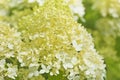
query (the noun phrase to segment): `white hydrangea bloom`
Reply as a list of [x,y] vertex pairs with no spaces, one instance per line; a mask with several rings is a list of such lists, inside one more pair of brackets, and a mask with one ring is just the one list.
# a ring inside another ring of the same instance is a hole
[[4,69],[5,71],[5,62],[6,64],[5,59],[1,59],[3,60],[0,60],[0,71],[1,73]]
[[51,68],[51,66],[45,66],[43,63],[41,66],[42,68],[39,73],[41,74],[48,73],[49,73],[49,72]]
[[120,4],[119,0],[96,0],[98,1],[94,0],[93,10],[94,9],[99,10],[102,15],[102,16],[106,17],[104,16],[110,15],[115,18],[116,18],[120,17],[119,13],[120,15],[119,7],[120,9]]
[[82,0],[66,0],[69,4],[69,6],[71,10],[75,17],[75,18],[79,19],[77,18],[82,17],[85,15],[85,8],[82,2]]
[[[4,22],[0,22],[0,49],[1,47],[0,54],[0,58],[4,58],[0,60],[0,69],[1,67],[0,72],[0,76],[3,76],[4,75],[10,78],[15,79],[16,76],[17,78],[17,72],[18,68],[17,70],[17,65],[8,64],[10,63],[14,63],[12,60],[12,58],[16,57],[15,56],[16,51],[17,53],[17,49],[19,52],[20,47],[20,43],[21,43],[20,39],[20,35],[18,36],[15,35],[18,34],[16,30],[14,28],[10,28],[9,24]],[[7,72],[3,74],[2,75],[3,72]],[[6,64],[8,67],[5,67]]]
[[16,76],[17,78],[17,69],[18,71],[17,66],[13,66],[12,64],[7,64],[8,67],[7,70],[6,76],[11,77],[9,78],[15,79]]
[[[80,18],[84,18],[83,17],[85,14],[85,8],[82,2],[82,0],[64,0],[66,4],[67,3],[69,5],[69,9],[70,8],[72,13],[73,13],[75,21],[76,19],[77,21],[80,16]],[[42,4],[43,6],[44,4],[44,3],[48,0],[29,0],[27,1],[31,3],[37,1],[41,7]]]
[[41,7],[44,3],[45,1],[45,0],[28,0],[29,3],[38,2]]
[[74,47],[76,51],[81,51],[82,50],[82,46],[84,45],[80,44],[76,44],[78,43],[74,40],[72,41],[73,47]]
[[[7,68],[1,72],[7,71],[3,74],[7,76],[6,77],[14,79],[18,78],[28,80],[29,77],[29,79],[33,79],[33,77],[36,77],[44,75],[48,77],[49,78],[56,76],[62,75],[61,77],[67,78],[69,80],[77,80],[81,79],[81,80],[93,78],[90,80],[103,80],[102,78],[104,77],[105,73],[105,67],[103,59],[101,56],[99,56],[95,49],[93,44],[91,35],[86,31],[86,29],[76,22],[73,18],[73,14],[71,14],[71,11],[68,4],[72,4],[71,1],[66,4],[65,4],[64,0],[50,0],[52,1],[47,0],[43,6],[36,7],[33,12],[33,13],[20,19],[18,23],[18,27],[14,28],[9,25],[1,23],[0,26],[0,38],[1,46],[0,44],[1,52],[0,57],[4,60],[2,65],[0,66],[4,67],[4,64],[7,65]],[[0,76],[4,76],[1,73],[0,74]],[[38,77],[36,80],[40,80]],[[78,4],[76,3],[76,5],[80,5]]]
[[70,73],[67,78],[70,80],[80,80],[80,76],[78,75],[79,73],[80,72],[76,72],[72,70],[71,69]]
[[[104,74],[105,74],[105,72],[104,68],[105,68],[102,58],[98,54],[94,48],[94,44],[93,44],[91,35],[87,33],[87,32],[84,27],[83,27],[79,24],[73,20],[73,16],[70,11],[69,6],[66,9],[65,7],[65,3],[63,0],[59,1],[53,0],[45,3],[45,5],[41,6],[40,9],[36,9],[36,10],[33,14],[34,18],[31,19],[31,15],[26,17],[21,20],[21,23],[24,24],[19,26],[20,30],[26,30],[25,32],[22,32],[22,36],[27,40],[28,39],[32,40],[30,42],[28,41],[29,45],[31,45],[30,47],[28,46],[25,47],[29,48],[33,47],[39,49],[38,52],[38,54],[34,53],[34,54],[39,55],[40,53],[40,59],[39,57],[41,63],[40,66],[41,67],[39,71],[41,75],[46,73],[52,76],[60,74],[60,71],[66,71],[64,72],[67,78],[72,79],[88,79],[92,77],[92,80],[96,79],[95,78],[99,80],[99,77],[96,77]],[[22,25],[27,24],[27,22],[31,22],[31,24],[29,24],[25,27]],[[73,74],[69,72],[74,71],[77,73],[75,74]],[[100,66],[104,67],[101,70]],[[32,28],[34,24],[36,27]],[[40,25],[38,26],[36,26],[36,24]],[[33,77],[33,73],[29,75],[32,75]],[[81,74],[85,76],[80,76]],[[26,45],[28,45],[27,42]],[[93,74],[94,72],[95,74],[95,75]],[[62,5],[64,6],[59,6]],[[39,19],[41,20],[36,20]],[[44,22],[39,22],[42,21]],[[39,36],[37,35],[40,34]],[[95,70],[94,68],[95,65]],[[49,9],[48,7],[49,5]]]
[[5,54],[6,58],[15,57],[14,54],[14,52],[9,52]]

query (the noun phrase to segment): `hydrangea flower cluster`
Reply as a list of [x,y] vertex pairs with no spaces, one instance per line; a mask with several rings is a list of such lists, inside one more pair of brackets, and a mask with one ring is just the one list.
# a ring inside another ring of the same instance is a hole
[[96,0],[98,1],[94,0],[94,3],[93,8],[98,9],[102,15],[102,16],[106,17],[105,16],[109,15],[115,18],[116,18],[120,17],[120,9],[119,11],[120,7],[120,0]]
[[12,8],[13,8],[17,6],[23,2],[23,0],[0,0],[0,17],[1,15],[4,16],[8,14],[9,14],[9,10]]
[[65,0],[69,5],[70,8],[74,16],[74,19],[77,20],[80,18],[82,19],[85,14],[85,8],[83,4],[82,0]]
[[[0,15],[1,19],[2,19],[8,22],[12,23],[12,25],[16,25],[16,21],[23,16],[27,15],[28,14],[32,13],[32,12],[34,8],[34,7],[39,6],[43,6],[46,1],[47,0],[1,0],[0,3]],[[85,7],[84,7],[82,2],[84,1],[80,0],[64,0],[65,4],[68,4],[69,8],[70,8],[75,20],[79,20],[79,19],[83,21],[84,21],[84,17],[83,19],[85,12]]]
[[[82,0],[64,0],[66,4],[67,3],[68,4],[70,8],[72,13],[73,13],[75,21],[76,20],[78,20],[78,18],[83,18],[83,17],[85,13],[85,9],[83,5]],[[43,4],[47,1],[45,0],[28,0],[29,3],[38,2],[40,6],[45,5]]]
[[[19,20],[17,27],[11,27],[8,23],[2,22],[0,22],[0,79],[3,80],[10,80],[8,79],[17,80],[29,80],[27,79],[34,80],[86,80],[104,80],[105,74],[106,73],[105,69],[106,65],[104,63],[103,58],[99,55],[95,49],[93,44],[91,35],[86,31],[86,29],[75,21],[72,14],[68,4],[63,0],[47,0],[45,1],[43,6],[37,7],[34,10],[30,15],[24,16]],[[56,78],[57,77],[59,77],[60,75],[60,79]]]
[[18,68],[17,65],[17,61],[14,59],[17,57],[17,53],[21,47],[20,45],[21,41],[20,37],[20,33],[15,30],[15,29],[10,27],[7,23],[1,22],[0,23],[0,80],[4,80],[4,76],[5,78],[6,76],[10,78],[15,79],[15,78],[17,75]]

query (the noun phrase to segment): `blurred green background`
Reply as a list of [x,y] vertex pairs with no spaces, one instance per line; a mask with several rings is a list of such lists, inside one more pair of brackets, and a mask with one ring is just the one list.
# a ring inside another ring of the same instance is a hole
[[[105,62],[107,66],[106,71],[107,69],[107,74],[106,80],[120,80],[120,1],[116,0],[83,0],[83,2],[85,9],[85,13],[86,13],[84,17],[85,21],[80,20],[80,18],[78,22],[82,23],[84,27],[85,26],[86,27],[93,37],[96,49],[100,52],[99,53],[104,57]],[[113,9],[113,13],[111,10],[111,12],[108,10]],[[117,16],[114,16],[115,15]]]

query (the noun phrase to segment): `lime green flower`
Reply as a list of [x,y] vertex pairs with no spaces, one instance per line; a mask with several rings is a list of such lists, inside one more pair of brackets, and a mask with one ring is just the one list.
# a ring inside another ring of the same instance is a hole
[[29,3],[37,2],[40,6],[44,5],[44,2],[47,0],[28,0]]
[[[53,0],[51,1],[46,1],[43,6],[39,7],[40,8],[35,9],[34,13],[25,17],[24,17],[20,20],[18,29],[21,33],[21,35],[23,39],[24,45],[27,50],[30,49],[37,49],[38,51],[36,52],[33,50],[35,52],[32,56],[32,57],[36,56],[37,61],[41,62],[39,65],[42,68],[39,70],[39,74],[43,75],[44,74],[52,76],[56,75],[56,76],[60,74],[62,72],[61,71],[65,73],[61,75],[64,75],[70,80],[74,79],[72,80],[78,79],[76,80],[82,79],[80,80],[86,79],[90,79],[95,80],[93,79],[102,80],[105,75],[105,65],[102,63],[104,62],[102,57],[98,55],[98,54],[94,48],[94,45],[92,41],[91,35],[87,33],[87,31],[79,24],[75,21],[74,22],[73,17],[69,8],[68,5],[67,5],[61,0],[59,1]],[[32,66],[34,67],[38,67],[37,64],[36,66]],[[30,74],[33,75],[30,77],[34,76],[34,74]],[[26,66],[30,66],[29,64]],[[32,63],[35,63],[36,61],[35,62]]]
[[[85,14],[85,8],[82,2],[82,0],[64,0],[65,3],[69,5],[69,9],[70,8],[73,15],[74,15],[74,19],[77,20],[80,18],[84,18],[83,17]],[[39,5],[41,6],[45,5],[43,4],[48,0],[28,0],[29,3],[38,2]]]
[[73,19],[73,15],[70,8],[68,4],[66,4],[64,0],[46,0],[42,6],[36,7],[35,7],[33,12],[26,16],[23,16],[17,23],[15,27],[11,27],[8,23],[2,22],[1,21],[0,28],[0,58],[0,62],[3,64],[0,64],[0,69],[3,68],[0,71],[0,79],[5,80],[9,79],[22,80],[20,79],[26,80],[30,79],[31,80],[46,80],[44,79],[53,80],[86,80],[84,79],[91,80],[104,80],[105,74],[106,73],[105,69],[106,65],[104,63],[103,58],[99,55],[95,49],[93,44],[91,35],[87,32],[85,28],[79,24]]
[[4,80],[1,78],[8,77],[14,79],[15,79],[15,78],[17,75],[17,69],[18,71],[16,61],[13,61],[13,58],[15,58],[17,54],[17,53],[20,49],[20,44],[21,42],[20,37],[20,33],[15,30],[15,29],[10,27],[8,23],[2,22],[0,22],[0,74],[1,80]]
[[74,16],[74,19],[77,20],[80,18],[84,18],[83,17],[85,14],[85,8],[82,2],[82,0],[65,0],[68,4]]

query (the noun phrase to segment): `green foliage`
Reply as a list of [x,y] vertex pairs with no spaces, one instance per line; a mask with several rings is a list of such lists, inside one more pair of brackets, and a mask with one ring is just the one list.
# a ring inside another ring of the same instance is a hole
[[62,74],[66,74],[64,72],[60,71],[60,74],[51,76],[49,74],[45,74],[42,76],[44,76],[46,80],[69,80],[65,77],[66,76]]

